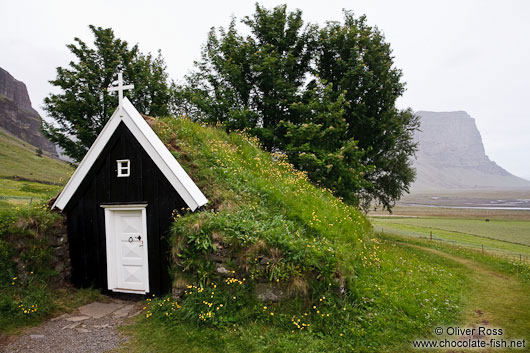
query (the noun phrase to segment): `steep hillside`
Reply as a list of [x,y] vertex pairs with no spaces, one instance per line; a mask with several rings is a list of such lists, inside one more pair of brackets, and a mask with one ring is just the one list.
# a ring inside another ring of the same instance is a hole
[[54,197],[67,180],[73,171],[72,167],[66,163],[56,159],[43,155],[39,156],[35,147],[19,139],[4,131],[0,127],[0,209],[26,208],[33,204]]
[[413,191],[488,188],[507,188],[530,187],[530,182],[512,175],[487,157],[484,150],[480,133],[477,128],[474,119],[464,111],[446,112],[434,112],[421,111],[417,112],[421,119],[421,126],[415,137],[419,144],[419,150],[417,154],[417,159],[414,164],[417,171],[417,178],[412,188]]
[[45,138],[40,131],[41,123],[41,118],[37,112],[32,108],[28,93],[24,83],[17,80],[6,71],[0,67],[0,127],[6,130],[13,135],[40,149],[46,154],[53,157],[57,157],[57,153],[54,144]]
[[36,147],[26,142],[19,139],[0,129],[0,178],[8,178],[19,177],[23,179],[41,182],[59,184],[65,183],[73,170],[71,166],[64,162],[45,156],[39,156],[36,151]]

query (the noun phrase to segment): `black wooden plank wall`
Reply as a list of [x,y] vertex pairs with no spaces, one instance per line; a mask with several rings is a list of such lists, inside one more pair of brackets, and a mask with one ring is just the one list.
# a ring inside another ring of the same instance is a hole
[[[106,247],[104,209],[99,206],[103,204],[147,203],[147,228],[150,288],[152,293],[166,293],[170,291],[171,285],[168,269],[169,254],[168,233],[171,222],[172,211],[187,206],[125,125],[121,123],[78,189],[64,210],[67,216],[67,221],[72,271],[72,281],[75,285],[83,287],[92,286],[106,290],[107,286]],[[131,170],[130,176],[118,178],[116,160],[129,158]]]

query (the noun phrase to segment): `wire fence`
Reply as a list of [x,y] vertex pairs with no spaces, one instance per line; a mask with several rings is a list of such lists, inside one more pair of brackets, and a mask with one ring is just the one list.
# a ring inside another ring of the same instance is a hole
[[6,201],[11,204],[22,205],[31,205],[34,203],[42,200],[42,198],[30,196],[14,196],[0,195],[0,200],[5,201]]
[[481,244],[452,240],[443,238],[435,234],[435,232],[431,231],[420,232],[414,231],[396,229],[391,227],[374,227],[374,231],[381,231],[381,233],[386,233],[418,238],[435,242],[439,242],[441,244],[446,244],[466,248],[474,251],[483,255],[492,255],[498,257],[507,258],[525,263],[530,264],[530,255],[498,248]]

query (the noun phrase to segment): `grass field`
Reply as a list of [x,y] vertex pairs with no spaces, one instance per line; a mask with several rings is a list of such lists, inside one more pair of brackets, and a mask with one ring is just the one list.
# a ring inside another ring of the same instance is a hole
[[388,225],[393,224],[407,225],[418,228],[427,228],[432,229],[435,233],[439,230],[478,236],[479,237],[494,239],[512,243],[530,246],[530,221],[500,220],[492,220],[488,221],[475,219],[461,219],[439,218],[425,218],[381,218],[373,220],[375,224],[379,224],[384,223]]
[[[410,217],[416,216],[420,217],[441,218],[464,219],[479,219],[483,220],[487,219],[508,220],[530,220],[530,211],[510,210],[499,210],[477,209],[464,209],[432,207],[410,206],[403,206],[398,204],[393,209],[393,217],[405,216]],[[371,211],[369,215],[374,216],[389,217],[388,212],[379,211]]]
[[441,239],[452,242],[454,241],[456,245],[462,245],[480,249],[484,246],[486,251],[494,251],[512,256],[518,256],[520,253],[523,257],[530,258],[530,221],[517,221],[509,220],[484,222],[484,220],[469,220],[445,218],[390,218],[376,217],[371,220],[377,232],[382,230],[386,233],[392,233],[416,237],[430,237],[431,231],[434,239]]
[[[410,267],[408,273],[410,277],[397,274],[392,281],[382,270],[379,278],[373,278],[371,284],[382,295],[381,300],[387,300],[387,293],[404,294],[411,286],[416,290],[396,302],[391,302],[409,315],[418,315],[411,303],[418,303],[433,308],[448,298],[454,304],[455,312],[445,317],[451,324],[464,328],[486,325],[504,329],[504,339],[525,339],[527,345],[530,331],[530,268],[526,265],[490,256],[478,256],[472,251],[444,244],[384,234],[379,234],[382,250],[387,255],[394,253],[395,259],[407,263]],[[176,326],[169,326],[158,320],[139,318],[135,324],[121,327],[122,332],[131,336],[131,340],[115,352],[170,352],[179,351],[208,353],[217,352],[345,352],[339,342],[345,338],[321,339],[306,332],[296,332],[289,334],[276,327],[256,322],[223,330],[204,328],[186,323]],[[410,342],[404,336],[400,343],[396,343],[395,336],[388,341],[389,346],[370,347],[367,343],[375,336],[369,316],[363,337],[353,345],[354,351],[367,352],[421,352],[433,351],[413,349]],[[437,267],[444,274],[435,278],[425,277],[425,268]],[[437,290],[418,298],[417,293],[425,291],[426,282],[437,286]],[[415,339],[432,339],[431,335],[416,331]],[[438,336],[434,339],[451,339],[455,337]],[[503,352],[512,350],[497,349],[493,351]],[[443,282],[447,283],[445,288],[439,287]],[[444,327],[444,323],[440,321],[436,324]],[[398,332],[388,328],[394,335]],[[361,286],[369,283],[357,283]]]
[[6,209],[18,207],[19,208],[23,207],[26,208],[36,203],[52,198],[61,190],[62,186],[58,185],[42,184],[42,183],[0,178],[0,209]]
[[0,209],[5,209],[17,207],[28,207],[30,203],[42,201],[54,196],[62,187],[74,170],[68,163],[44,156],[38,156],[36,152],[36,148],[23,141],[11,136],[0,130]]
[[[530,210],[499,210],[409,206],[398,205],[393,210],[393,215],[379,211],[369,213],[375,230],[418,238],[430,237],[431,231],[434,239],[441,239],[452,244],[469,247],[483,251],[492,252],[498,255],[530,260]],[[500,191],[487,193],[469,194],[464,194],[466,202],[477,203],[483,202],[486,197],[514,199],[527,197],[526,191],[508,191],[504,194]],[[448,196],[455,197],[456,203],[461,202],[453,195]],[[431,198],[422,194],[423,199]]]

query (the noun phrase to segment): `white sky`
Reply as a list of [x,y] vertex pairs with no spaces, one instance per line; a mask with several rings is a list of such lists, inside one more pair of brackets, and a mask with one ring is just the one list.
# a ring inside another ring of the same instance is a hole
[[[323,23],[328,20],[342,20],[342,8],[353,10],[357,15],[366,14],[370,24],[376,25],[384,32],[394,51],[396,66],[403,70],[407,91],[398,103],[401,108],[410,107],[415,110],[447,111],[464,110],[474,117],[482,135],[487,155],[512,173],[530,179],[530,113],[527,106],[530,100],[530,1],[413,0],[287,1],[262,0],[259,4],[269,7],[286,2],[289,9],[301,8],[305,22]],[[201,45],[205,43],[207,33],[211,26],[227,26],[232,14],[239,18],[254,13],[254,1],[170,1],[120,0],[62,1],[21,0],[2,3],[2,20],[0,24],[0,66],[27,85],[33,106],[44,116],[42,108],[43,100],[54,88],[47,82],[55,77],[57,66],[66,66],[73,57],[65,46],[77,36],[90,44],[93,39],[88,28],[89,24],[113,28],[116,35],[132,44],[138,43],[141,51],[154,53],[161,48],[171,78],[178,80],[193,67],[193,61],[199,58]]]

